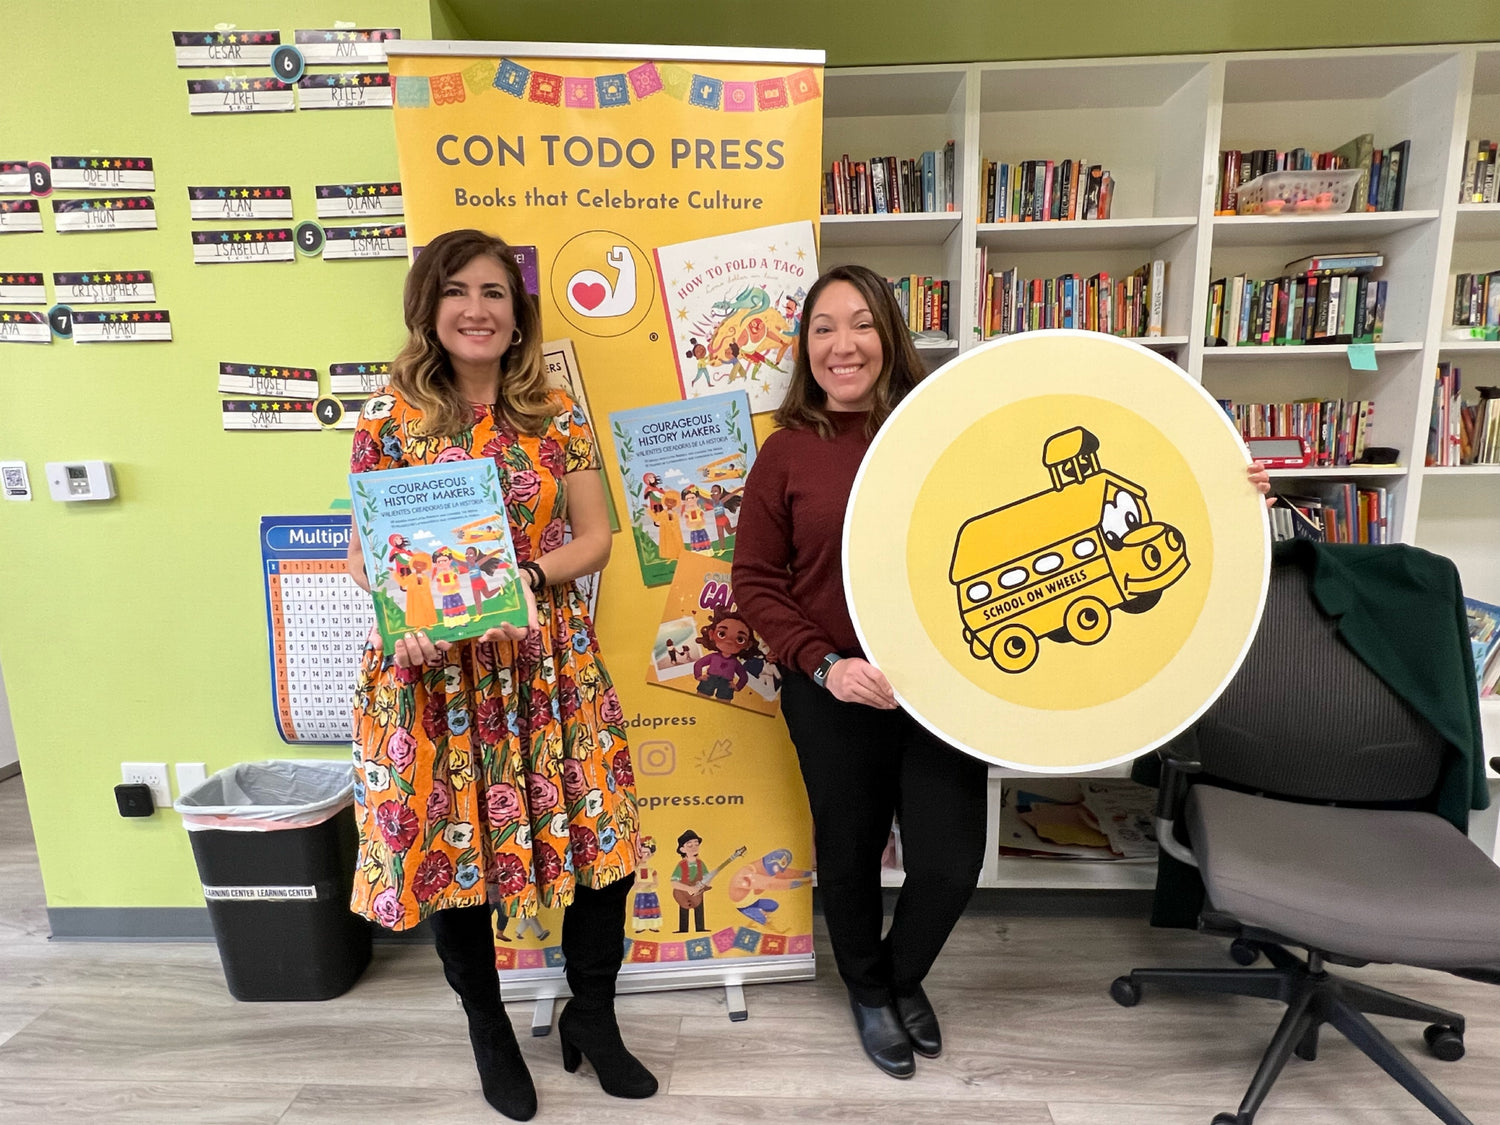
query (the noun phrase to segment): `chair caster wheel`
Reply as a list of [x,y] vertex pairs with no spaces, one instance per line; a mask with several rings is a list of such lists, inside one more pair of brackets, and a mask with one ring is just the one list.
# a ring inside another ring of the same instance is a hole
[[1228,949],[1232,960],[1239,965],[1248,967],[1256,963],[1261,958],[1261,951],[1252,943],[1244,939],[1236,939]]
[[1122,1007],[1132,1007],[1139,1003],[1140,997],[1140,988],[1129,976],[1122,976],[1115,979],[1110,986],[1110,994],[1112,999]]
[[1462,1033],[1447,1025],[1435,1024],[1424,1029],[1423,1037],[1431,1054],[1441,1061],[1448,1062],[1458,1061],[1465,1055],[1465,1049]]

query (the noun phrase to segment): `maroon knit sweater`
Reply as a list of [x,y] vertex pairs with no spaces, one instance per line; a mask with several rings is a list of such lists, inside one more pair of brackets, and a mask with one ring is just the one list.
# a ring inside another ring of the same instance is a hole
[[868,413],[829,412],[836,431],[834,440],[825,440],[813,429],[782,429],[768,437],[746,482],[736,534],[732,579],[736,604],[782,664],[795,667],[810,676],[828,653],[857,654],[860,648],[846,604],[841,558],[842,526],[854,479],[870,441],[864,433]]

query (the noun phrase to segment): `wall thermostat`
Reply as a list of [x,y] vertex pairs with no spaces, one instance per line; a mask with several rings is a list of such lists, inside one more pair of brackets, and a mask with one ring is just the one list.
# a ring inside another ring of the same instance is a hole
[[93,460],[76,462],[50,462],[45,465],[49,491],[52,499],[60,501],[84,501],[112,499],[115,495],[114,484],[110,463],[102,461]]

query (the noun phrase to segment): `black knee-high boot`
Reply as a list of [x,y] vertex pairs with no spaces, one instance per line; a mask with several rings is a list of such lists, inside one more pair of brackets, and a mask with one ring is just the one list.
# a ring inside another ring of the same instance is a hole
[[616,978],[622,961],[626,901],[635,878],[630,876],[597,890],[578,886],[573,903],[565,910],[562,937],[567,981],[573,996],[559,1017],[558,1031],[566,1071],[575,1072],[583,1057],[588,1057],[606,1094],[624,1098],[648,1098],[656,1092],[659,1084],[649,1070],[627,1050],[622,1040],[614,1009]]
[[496,967],[489,905],[437,910],[429,918],[446,979],[460,998],[468,1020],[469,1033],[484,1096],[489,1105],[508,1118],[524,1121],[534,1117],[537,1107],[536,1091],[502,1002]]

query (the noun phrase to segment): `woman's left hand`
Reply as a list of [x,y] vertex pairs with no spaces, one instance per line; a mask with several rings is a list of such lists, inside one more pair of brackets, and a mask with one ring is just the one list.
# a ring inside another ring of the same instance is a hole
[[1248,473],[1251,484],[1261,493],[1266,496],[1265,504],[1268,509],[1275,504],[1275,497],[1270,495],[1271,487],[1268,470],[1258,462],[1252,462],[1248,467]]
[[525,578],[521,576],[518,580],[527,610],[527,626],[523,629],[510,623],[506,623],[488,630],[476,639],[481,642],[490,643],[504,640],[516,643],[522,642],[538,629],[538,611],[534,594]]

